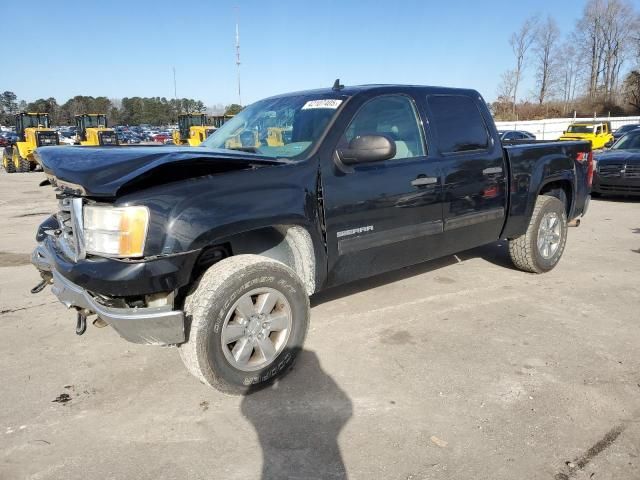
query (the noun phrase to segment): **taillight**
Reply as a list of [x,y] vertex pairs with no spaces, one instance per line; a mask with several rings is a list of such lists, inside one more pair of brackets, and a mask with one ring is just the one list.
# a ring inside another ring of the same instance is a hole
[[588,152],[578,152],[576,158],[577,161],[583,164],[586,163],[587,165],[587,170],[586,174],[587,178],[587,184],[590,189],[593,181],[594,170],[593,165],[593,151]]

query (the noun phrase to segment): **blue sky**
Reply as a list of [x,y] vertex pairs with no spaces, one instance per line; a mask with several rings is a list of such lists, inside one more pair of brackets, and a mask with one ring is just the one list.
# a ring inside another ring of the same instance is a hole
[[[477,88],[488,100],[494,99],[501,72],[514,64],[507,38],[527,16],[552,14],[565,34],[572,30],[586,2],[582,0],[461,1],[399,0],[389,2],[316,0],[312,2],[288,0],[274,1],[123,1],[91,2],[31,0],[27,9],[20,0],[8,2],[2,6],[5,54],[0,73],[0,90],[12,90],[23,100],[54,96],[60,103],[77,94],[119,98],[127,96],[173,96],[173,65],[177,72],[178,96],[201,99],[208,104],[237,102],[234,45],[236,4],[240,21],[243,104],[272,94],[330,85],[337,76],[346,84],[377,83],[407,83]],[[523,94],[533,88],[533,68],[527,71]]]

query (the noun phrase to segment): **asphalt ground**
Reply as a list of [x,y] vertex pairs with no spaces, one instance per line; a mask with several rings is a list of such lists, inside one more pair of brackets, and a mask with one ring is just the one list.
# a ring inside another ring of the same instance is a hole
[[571,228],[564,257],[558,267],[546,275],[525,274],[512,268],[503,242],[327,291],[312,298],[312,321],[305,349],[292,371],[270,388],[246,397],[227,397],[201,384],[184,370],[176,349],[125,343],[112,329],[89,327],[84,337],[74,335],[74,315],[57,302],[48,289],[36,296],[28,292],[40,279],[29,261],[37,224],[56,208],[52,188],[38,186],[42,173],[0,175],[0,479],[341,479],[640,479],[640,202],[626,199],[595,199],[580,228]]

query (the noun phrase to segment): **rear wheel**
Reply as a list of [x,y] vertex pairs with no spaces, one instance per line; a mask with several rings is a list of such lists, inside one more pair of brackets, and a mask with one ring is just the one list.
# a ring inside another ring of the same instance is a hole
[[19,167],[18,171],[21,172],[27,172],[31,171],[31,162],[27,159],[20,157],[19,160]]
[[188,340],[179,347],[181,357],[188,370],[203,382],[225,393],[242,394],[253,386],[266,384],[289,369],[302,346],[307,331],[309,319],[309,300],[304,286],[294,271],[282,263],[256,255],[240,255],[226,258],[208,269],[186,299],[184,308],[188,327]]
[[565,204],[559,199],[553,196],[541,195],[537,199],[529,226],[525,234],[517,238],[509,240],[509,252],[514,265],[521,270],[534,273],[542,273],[553,269],[559,261],[564,251],[567,235],[567,221]]
[[4,170],[8,173],[13,173],[15,172],[15,168],[12,157],[11,156],[11,149],[6,147],[3,151],[3,153],[2,162]]

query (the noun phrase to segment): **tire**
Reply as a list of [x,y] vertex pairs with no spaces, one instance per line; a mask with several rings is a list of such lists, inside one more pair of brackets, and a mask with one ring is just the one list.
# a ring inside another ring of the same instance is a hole
[[509,251],[512,262],[520,270],[533,273],[543,273],[551,270],[557,265],[563,253],[566,244],[567,234],[566,204],[554,196],[540,195],[537,199],[529,225],[525,234],[517,238],[509,240]]
[[[310,314],[309,299],[303,284],[295,272],[282,263],[258,255],[239,255],[226,258],[209,268],[198,281],[185,300],[184,310],[186,319],[187,341],[179,346],[180,355],[189,372],[206,384],[226,394],[241,394],[267,384],[289,370],[302,346],[307,332]],[[269,312],[259,318],[259,306],[267,303],[263,312]],[[276,303],[270,307],[275,298]]]
[[11,157],[9,148],[5,148],[3,151],[3,156],[2,160],[3,164],[3,167],[7,173],[15,173],[15,168],[12,157]]
[[27,159],[20,157],[19,160],[19,167],[17,171],[20,172],[30,172],[31,170],[31,162]]
[[12,159],[14,165],[15,171],[19,173],[24,172],[28,172],[30,169],[29,161],[21,156],[19,151],[17,147],[14,147]]

